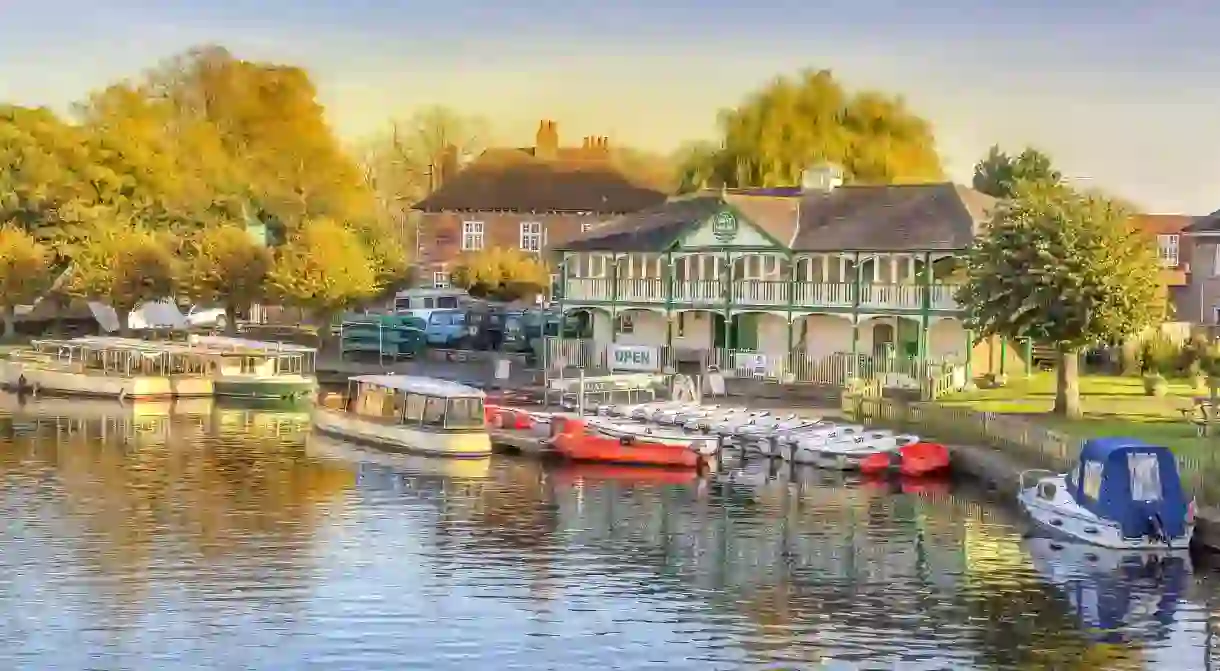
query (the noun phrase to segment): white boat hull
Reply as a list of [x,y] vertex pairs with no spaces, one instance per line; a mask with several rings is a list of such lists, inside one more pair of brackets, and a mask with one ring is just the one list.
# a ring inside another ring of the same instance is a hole
[[1040,495],[1038,485],[1021,490],[1017,496],[1019,505],[1037,527],[1051,535],[1105,548],[1123,550],[1145,550],[1164,551],[1168,549],[1189,548],[1193,534],[1193,524],[1188,524],[1184,535],[1168,542],[1146,538],[1125,538],[1117,522],[1099,517],[1076,503],[1069,493],[1063,475],[1051,478],[1042,478],[1039,483],[1051,481],[1056,487],[1055,497],[1048,499]]
[[710,455],[715,454],[718,448],[718,441],[713,437],[698,435],[683,434],[673,431],[659,431],[650,429],[643,425],[618,425],[610,423],[590,422],[588,428],[611,438],[633,438],[637,440],[677,447],[686,447],[702,455]]
[[416,454],[457,458],[486,458],[492,454],[490,439],[486,431],[458,431],[430,430],[405,425],[385,423],[364,419],[347,412],[318,407],[314,409],[311,415],[314,427],[320,432],[350,441],[364,443],[388,450]]
[[53,364],[0,360],[0,386],[11,388],[24,388],[61,394],[128,399],[144,399],[186,397],[211,397],[214,392],[212,379],[200,376],[125,376],[76,371]]

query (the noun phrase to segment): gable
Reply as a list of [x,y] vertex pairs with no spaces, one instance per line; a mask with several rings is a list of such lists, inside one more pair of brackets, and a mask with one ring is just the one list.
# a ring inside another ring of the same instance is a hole
[[751,248],[784,249],[784,246],[780,244],[767,233],[744,217],[735,208],[723,206],[716,212],[708,216],[696,227],[684,234],[678,242],[678,247],[684,249],[715,248]]

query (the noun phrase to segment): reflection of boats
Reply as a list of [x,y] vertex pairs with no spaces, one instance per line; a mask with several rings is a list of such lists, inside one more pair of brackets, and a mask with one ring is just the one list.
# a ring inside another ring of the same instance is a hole
[[306,443],[306,453],[313,458],[325,461],[341,462],[347,466],[369,464],[388,468],[401,473],[468,479],[480,479],[488,477],[491,461],[490,457],[482,459],[449,459],[420,455],[389,453],[377,450],[366,449],[356,445],[315,433],[308,436]]
[[271,435],[283,438],[301,438],[310,431],[310,415],[308,411],[274,411],[221,405],[217,405],[212,412],[213,423],[222,433],[247,433],[267,436]]
[[1064,541],[1043,537],[1025,539],[1035,570],[1064,593],[1084,632],[1092,632],[1100,639],[1164,639],[1174,625],[1176,607],[1187,586],[1192,567],[1188,552],[1110,549],[1073,541]]
[[491,454],[490,438],[484,425],[484,391],[447,381],[423,377],[387,375],[366,375],[351,378],[342,408],[314,407],[313,423],[318,430],[343,439],[368,443],[384,449],[447,457],[484,458]]
[[[1065,537],[1104,547],[1123,549],[1187,549],[1193,534],[1194,520],[1194,502],[1187,502],[1179,478],[1174,456],[1168,449],[1127,438],[1098,438],[1085,442],[1078,463],[1065,476],[1042,471],[1022,472],[1018,502],[1036,524],[1058,537]],[[1033,475],[1039,475],[1035,484],[1026,486]]]
[[114,400],[72,398],[61,396],[22,396],[17,394],[0,392],[0,413],[16,415],[81,419],[94,419],[124,417],[134,418],[143,417],[167,417],[171,415],[202,416],[212,414],[214,407],[213,399],[208,398],[190,398],[143,400],[121,403]]
[[587,463],[571,463],[556,468],[552,473],[556,483],[569,484],[588,481],[613,481],[627,483],[654,484],[689,484],[697,481],[699,477],[695,471],[688,469],[675,469],[609,464]]

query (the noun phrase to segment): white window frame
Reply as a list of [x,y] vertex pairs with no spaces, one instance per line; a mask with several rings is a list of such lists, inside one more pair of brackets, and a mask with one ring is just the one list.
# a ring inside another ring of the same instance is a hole
[[1180,235],[1176,234],[1157,234],[1158,250],[1158,258],[1162,267],[1177,267],[1180,263]]
[[485,226],[483,221],[472,220],[462,221],[462,228],[461,249],[464,251],[481,251],[484,247],[484,240]]
[[445,271],[433,271],[433,288],[438,289],[446,289],[450,288],[450,274]]
[[595,223],[593,222],[583,221],[585,222],[581,222],[581,227],[580,229],[581,233],[586,233],[594,227]]
[[524,251],[533,252],[541,252],[543,248],[543,228],[541,222],[532,221],[530,222],[521,222],[519,236],[519,248]]

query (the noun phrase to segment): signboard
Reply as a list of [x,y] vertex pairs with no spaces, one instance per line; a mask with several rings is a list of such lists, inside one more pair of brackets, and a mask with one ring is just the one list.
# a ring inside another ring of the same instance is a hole
[[[623,391],[649,390],[664,382],[664,376],[658,375],[637,374],[590,377],[584,378],[584,388],[586,393],[590,394]],[[550,380],[550,390],[568,392],[577,392],[580,387],[581,378],[567,378],[559,380]]]
[[734,357],[734,368],[738,370],[748,370],[754,373],[765,373],[767,362],[765,354],[755,353],[736,353]]
[[653,346],[627,345],[611,345],[609,349],[609,367],[613,370],[660,371],[661,365],[660,348]]
[[713,235],[722,243],[727,243],[731,241],[736,237],[738,230],[738,222],[732,211],[724,210],[715,215],[712,226]]

